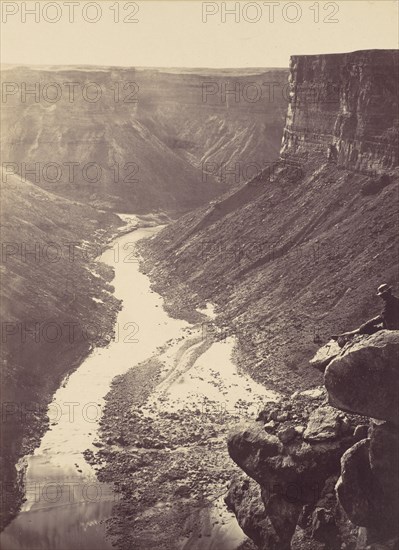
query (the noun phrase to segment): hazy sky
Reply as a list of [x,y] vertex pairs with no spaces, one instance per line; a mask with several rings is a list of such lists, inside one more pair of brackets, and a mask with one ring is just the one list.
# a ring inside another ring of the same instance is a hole
[[[116,1],[80,2],[65,1],[52,2],[43,0],[23,2],[2,1],[2,20],[1,59],[3,63],[64,65],[74,64],[177,67],[287,67],[290,55],[340,52],[371,48],[398,48],[398,4],[391,0],[343,0],[335,2],[304,0],[296,2],[283,1],[233,2],[172,1],[168,0],[135,2]],[[36,14],[28,13],[36,8]]]

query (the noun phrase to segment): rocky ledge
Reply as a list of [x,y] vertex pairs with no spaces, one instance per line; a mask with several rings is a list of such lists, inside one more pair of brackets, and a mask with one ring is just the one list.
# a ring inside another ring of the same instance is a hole
[[329,363],[325,373],[325,386],[293,395],[276,404],[269,405],[254,423],[238,425],[229,435],[228,448],[230,456],[246,474],[237,476],[232,480],[226,500],[228,507],[235,513],[241,527],[260,549],[267,550],[331,550],[335,549],[358,550],[392,550],[398,548],[399,472],[398,465],[398,378],[399,331],[384,331],[349,342]]

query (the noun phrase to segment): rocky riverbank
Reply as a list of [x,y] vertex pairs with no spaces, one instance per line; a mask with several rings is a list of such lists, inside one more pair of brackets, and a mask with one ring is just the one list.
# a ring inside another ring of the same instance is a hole
[[274,400],[278,397],[236,372],[232,363],[228,361],[231,350],[231,342],[216,342],[202,339],[201,327],[197,326],[185,330],[179,340],[170,342],[153,357],[115,379],[111,390],[106,398],[107,402],[101,422],[101,440],[97,444],[100,450],[95,456],[87,451],[85,458],[96,466],[100,480],[114,483],[120,499],[108,524],[108,531],[120,548],[161,549],[215,548],[228,550],[253,547],[236,523],[234,515],[226,509],[223,499],[227,491],[227,481],[239,471],[229,457],[226,447],[227,432],[243,418],[255,417],[261,402]]
[[[68,239],[75,244],[74,262],[63,256],[53,264],[41,260],[44,266],[40,275],[42,286],[46,288],[48,299],[34,304],[27,303],[26,318],[41,319],[43,326],[50,320],[56,327],[73,326],[73,332],[65,331],[57,341],[56,354],[54,345],[43,331],[35,339],[31,338],[34,325],[26,321],[25,326],[27,341],[22,345],[22,333],[11,334],[2,350],[8,366],[3,371],[1,436],[4,447],[4,454],[1,458],[2,482],[2,492],[0,522],[1,530],[17,515],[24,501],[24,470],[15,466],[21,458],[32,453],[38,447],[43,436],[51,428],[48,413],[48,407],[56,390],[67,382],[69,376],[79,367],[95,348],[107,346],[115,335],[115,321],[122,304],[113,294],[114,268],[101,261],[103,253],[112,246],[114,239],[141,227],[151,227],[170,221],[167,215],[160,213],[142,216],[105,214],[82,206],[77,206],[78,214],[83,209],[107,222],[104,226],[84,235],[90,240],[78,241],[75,234]],[[58,287],[46,271],[54,265],[54,271],[61,267],[59,278],[55,277]],[[40,378],[39,372],[51,363],[53,369]],[[17,264],[17,254],[8,258],[12,268]],[[61,314],[50,317],[51,307]],[[10,223],[6,228],[10,231],[17,226]],[[35,244],[40,251],[40,240]],[[19,211],[15,208],[14,213],[15,218]],[[22,327],[22,323],[10,323]],[[17,352],[20,345],[22,353]],[[18,353],[16,360],[13,353]]]
[[[65,200],[14,176],[10,181],[14,186],[2,188],[3,242],[7,244],[9,254],[2,255],[2,307],[3,329],[1,397],[2,407],[1,440],[2,497],[1,502],[0,529],[4,528],[17,513],[23,501],[23,487],[15,466],[20,458],[34,450],[49,427],[47,408],[53,395],[66,376],[75,370],[90,353],[93,348],[105,346],[111,340],[120,303],[113,295],[113,269],[95,259],[118,233],[123,223],[117,215]],[[51,232],[51,244],[45,235]],[[50,200],[53,208],[48,210]]]

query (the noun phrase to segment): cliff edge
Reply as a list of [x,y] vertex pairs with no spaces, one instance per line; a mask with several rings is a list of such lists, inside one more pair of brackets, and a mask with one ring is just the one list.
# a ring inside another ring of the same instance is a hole
[[366,50],[343,54],[300,56],[292,56],[290,64],[290,100],[282,144],[282,154],[297,152],[303,154],[318,151],[328,154],[340,166],[363,172],[393,169],[398,163],[399,124],[398,113],[398,86],[397,82],[399,58],[397,50]]

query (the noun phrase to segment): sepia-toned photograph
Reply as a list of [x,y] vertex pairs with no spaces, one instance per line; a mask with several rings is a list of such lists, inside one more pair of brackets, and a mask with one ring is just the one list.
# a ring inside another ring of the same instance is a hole
[[395,0],[204,1],[200,0],[1,0],[1,67],[0,296],[1,314],[0,549],[5,550],[399,550],[399,3]]

